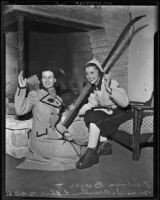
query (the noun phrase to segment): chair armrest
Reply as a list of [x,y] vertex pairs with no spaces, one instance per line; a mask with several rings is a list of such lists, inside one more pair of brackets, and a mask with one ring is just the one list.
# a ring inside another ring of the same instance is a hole
[[133,123],[134,128],[133,133],[135,135],[140,134],[140,131],[142,123],[144,117],[147,116],[153,115],[154,109],[152,106],[142,105],[134,105],[136,106],[132,106],[133,112],[134,112]]
[[143,102],[135,101],[130,101],[130,105],[134,105],[132,106],[137,105],[144,105],[144,103]]
[[154,107],[153,106],[141,105],[132,105],[133,110],[138,110],[143,112],[144,111],[153,111],[154,109]]

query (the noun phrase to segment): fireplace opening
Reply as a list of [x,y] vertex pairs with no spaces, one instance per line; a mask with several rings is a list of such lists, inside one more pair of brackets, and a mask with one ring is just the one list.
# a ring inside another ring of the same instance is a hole
[[44,66],[51,65],[55,65],[59,68],[63,70],[66,76],[61,77],[61,82],[63,89],[63,91],[68,90],[72,90],[75,94],[79,93],[82,88],[83,80],[84,82],[84,71],[83,67],[92,57],[92,52],[90,42],[89,32],[84,29],[78,28],[77,27],[61,26],[56,24],[52,24],[41,22],[29,21],[29,20],[25,22],[25,35],[28,35],[25,37],[26,63],[26,75],[28,76],[32,75],[38,71],[42,71],[41,70]]
[[[55,65],[64,71],[65,76],[59,77],[61,85],[61,95],[66,105],[70,104],[73,100],[77,98],[82,89],[83,84],[85,80],[84,69],[84,65],[93,57],[91,45],[90,31],[102,29],[102,26],[93,25],[85,23],[79,22],[74,22],[71,20],[66,21],[58,19],[50,20],[45,18],[34,17],[31,15],[25,15],[24,18],[23,28],[24,32],[24,64],[25,78],[35,74],[39,71],[45,66],[50,65]],[[19,43],[18,22],[15,14],[10,18],[13,20],[5,20],[4,29],[5,33],[6,53],[5,61],[6,61],[6,95],[10,102],[14,103],[14,96],[17,86],[17,79],[19,71],[18,63],[19,61]],[[65,96],[67,92],[68,96]]]

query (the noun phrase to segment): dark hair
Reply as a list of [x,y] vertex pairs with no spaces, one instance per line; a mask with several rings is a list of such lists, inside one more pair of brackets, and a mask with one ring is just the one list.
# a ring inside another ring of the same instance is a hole
[[50,71],[53,72],[53,73],[56,79],[57,77],[57,67],[51,66],[46,66],[42,68],[37,74],[38,77],[41,82],[42,76],[42,72],[46,71]]
[[85,69],[88,67],[95,67],[98,71],[99,76],[102,77],[103,75],[103,73],[96,64],[92,63],[87,63],[89,64],[85,65]]

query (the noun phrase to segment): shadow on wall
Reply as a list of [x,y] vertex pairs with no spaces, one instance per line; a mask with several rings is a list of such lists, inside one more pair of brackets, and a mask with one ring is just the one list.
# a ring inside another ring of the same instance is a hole
[[14,98],[17,86],[17,84],[12,84],[11,82],[7,82],[6,85],[6,98],[8,98],[8,100],[10,103],[14,103]]
[[157,29],[156,20],[157,7],[155,6],[141,6],[137,8],[136,6],[130,6],[130,11],[133,17],[135,17],[143,14],[145,17],[139,22],[135,24],[133,28],[135,33],[132,38],[132,43],[130,44],[129,51],[128,75],[128,94],[131,101],[139,101],[144,102],[148,100],[149,99],[154,88],[153,84],[154,80],[153,76],[154,68],[154,35]]
[[108,68],[110,71],[111,69],[119,59],[120,57],[125,51],[129,46],[131,43],[134,37],[137,33],[149,25],[145,25],[139,28],[131,34],[130,38],[127,39],[123,44],[120,49],[118,53],[112,61]]

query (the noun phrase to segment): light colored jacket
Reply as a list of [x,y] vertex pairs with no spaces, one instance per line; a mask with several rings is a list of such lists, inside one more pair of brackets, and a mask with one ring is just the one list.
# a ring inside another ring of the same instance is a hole
[[[123,108],[128,106],[129,102],[129,100],[126,93],[124,89],[120,87],[118,82],[117,81],[113,79],[111,81],[111,85],[110,87],[112,90],[111,96],[106,90],[104,82],[105,82],[104,78],[102,78],[102,80],[101,89],[94,90],[90,95],[88,99],[88,103],[83,105],[79,112],[79,115],[84,115],[86,111],[94,107],[99,107],[97,106],[103,107],[114,109],[118,107],[122,107]],[[103,108],[102,110],[104,110]],[[108,110],[109,113],[109,109]],[[107,112],[107,109],[106,110]]]
[[55,135],[55,131],[53,131],[55,123],[57,122],[59,115],[60,108],[62,104],[62,99],[58,96],[56,94],[56,97],[53,102],[53,100],[51,96],[46,90],[42,89],[30,91],[27,97],[26,96],[26,88],[17,88],[17,90],[15,96],[15,106],[16,114],[20,116],[32,111],[33,117],[33,122],[32,131],[35,137],[39,138],[54,137],[58,138],[58,135]]
[[[82,154],[85,149],[80,146],[81,145],[71,143],[60,139],[62,137],[60,133],[65,133],[63,132],[67,130],[64,126],[58,123],[55,128],[55,123],[57,122],[59,115],[60,108],[62,104],[61,98],[57,95],[54,100],[49,93],[45,89],[41,89],[34,91],[29,92],[28,96],[26,98],[26,89],[24,88],[22,89],[18,88],[15,95],[15,108],[17,115],[23,115],[28,112],[32,110],[33,115],[33,119],[32,130],[30,134],[29,146],[30,150],[26,158],[25,162],[20,165],[19,168],[26,169],[35,169],[51,171],[58,170],[64,170],[76,168],[76,163],[79,158],[78,154]],[[73,134],[73,139],[81,144],[85,143],[87,139],[88,139],[84,133],[80,135],[76,134],[75,133],[77,129],[81,124],[78,127],[76,121],[70,129]]]

